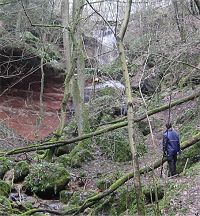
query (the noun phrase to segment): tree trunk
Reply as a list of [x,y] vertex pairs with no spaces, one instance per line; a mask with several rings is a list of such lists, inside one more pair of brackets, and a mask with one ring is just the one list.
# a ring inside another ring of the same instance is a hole
[[[83,50],[81,33],[80,22],[79,22],[77,26],[77,30],[75,34],[75,36],[77,43],[77,65],[77,75],[74,80],[75,83],[73,84],[77,87],[75,89],[76,91],[74,96],[75,108],[75,114],[77,119],[78,129],[78,134],[80,137],[83,133],[84,129],[84,122],[83,118],[84,108],[84,94],[85,76],[85,72],[84,74],[85,67],[83,54]],[[77,8],[79,8],[84,4],[84,0],[74,0],[73,5],[73,17],[76,17],[75,14],[77,10]]]
[[[126,182],[133,178],[135,178],[134,173],[134,171],[123,176],[112,184],[108,189],[102,192],[87,199],[81,207],[78,207],[72,210],[72,212],[69,211],[64,213],[69,213],[73,214],[73,213],[77,214],[84,211],[87,207],[90,207],[95,204],[100,200],[105,197],[111,194],[115,191]],[[160,159],[153,163],[146,166],[139,170],[140,174],[145,174],[154,170],[158,168],[165,162],[166,162],[166,158],[163,159]],[[187,149],[200,141],[200,133],[199,133],[191,140],[185,141],[181,146],[181,150]]]
[[181,10],[179,6],[182,5],[176,0],[172,0],[173,5],[175,14],[175,18],[178,29],[180,34],[181,40],[184,44],[186,41],[186,32],[184,19],[184,15],[183,8]]
[[195,3],[198,9],[199,15],[200,13],[200,0],[194,0]]
[[66,28],[64,28],[63,37],[64,50],[66,67],[65,75],[64,88],[64,93],[61,106],[61,118],[59,127],[58,134],[61,135],[63,130],[66,118],[66,108],[68,99],[70,94],[70,90],[69,85],[71,79],[73,75],[73,73],[70,69],[72,65],[71,64],[71,49],[70,36],[67,26],[69,26],[70,21],[69,18],[69,0],[63,0],[62,4],[62,8],[63,24]]
[[133,101],[134,101],[132,97],[130,81],[126,60],[123,43],[123,39],[126,31],[130,15],[132,0],[128,0],[127,6],[124,19],[117,39],[118,43],[119,56],[122,64],[123,71],[123,75],[125,82],[126,95],[126,99],[128,110],[127,116],[128,124],[128,130],[129,142],[131,150],[133,163],[134,176],[135,176],[134,180],[134,184],[136,192],[137,202],[137,210],[139,215],[145,215],[144,203],[141,184],[139,168],[138,154],[137,153],[136,143],[138,139],[137,134],[137,127],[135,123],[134,122],[134,108]]

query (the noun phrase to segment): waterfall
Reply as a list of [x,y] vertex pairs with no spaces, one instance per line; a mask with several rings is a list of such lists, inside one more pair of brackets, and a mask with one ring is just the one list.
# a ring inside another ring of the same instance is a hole
[[103,26],[103,27],[99,29],[94,32],[94,37],[98,40],[99,44],[96,51],[96,55],[98,60],[100,64],[107,64],[115,60],[118,56],[117,46],[116,43],[116,39],[113,33],[114,32],[114,28],[112,25],[112,31],[109,26]]

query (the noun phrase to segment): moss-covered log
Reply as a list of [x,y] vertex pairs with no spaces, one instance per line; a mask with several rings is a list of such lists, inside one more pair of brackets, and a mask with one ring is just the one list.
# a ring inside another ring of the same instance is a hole
[[[6,152],[0,152],[0,156],[12,155],[21,153],[25,152],[29,152],[39,150],[49,149],[49,148],[62,146],[80,141],[85,139],[90,138],[94,136],[97,136],[104,133],[115,130],[115,129],[127,126],[127,121],[124,121],[125,118],[123,118],[119,120],[123,122],[119,122],[107,127],[105,127],[94,132],[89,133],[82,136],[73,138],[66,141],[67,140],[62,140],[49,142],[45,142],[41,144],[31,145],[27,147],[13,149],[13,150]],[[173,107],[181,104],[194,99],[200,96],[200,91],[197,91],[197,92],[181,99],[174,101],[171,103],[171,107]],[[148,116],[158,113],[165,110],[169,108],[169,104],[166,104],[162,106],[149,111],[148,114]],[[146,114],[145,114],[135,118],[135,122],[138,122],[146,118]]]
[[[93,197],[88,198],[81,207],[76,207],[66,212],[55,212],[56,215],[72,215],[70,214],[76,215],[83,211],[87,208],[92,206],[98,201],[107,196],[111,194],[126,182],[135,176],[134,175],[133,173],[129,173],[125,175],[112,184],[109,188],[101,193],[98,194],[93,196]],[[145,166],[144,168],[140,169],[140,174],[148,173],[149,172],[159,167],[166,161],[165,157],[162,161],[162,159],[158,160],[154,163],[151,165]],[[194,136],[192,140],[186,141],[181,145],[181,150],[188,148],[193,145],[200,141],[200,133],[199,133],[195,136]],[[28,211],[22,215],[30,215],[36,212],[48,212],[48,210],[42,209],[35,209]]]
[[[112,193],[126,182],[132,178],[134,177],[134,173],[132,172],[125,175],[119,179],[114,183],[106,190],[105,191],[94,196],[86,200],[84,204],[75,212],[77,214],[84,211],[86,208],[91,206],[95,203],[108,195]],[[145,168],[140,169],[140,174],[148,173],[149,172],[159,167],[165,162],[166,162],[166,158],[158,160],[156,162],[150,165],[143,167]],[[192,138],[194,139],[184,142],[181,146],[181,150],[188,148],[193,145],[200,141],[200,133],[197,134],[197,135]],[[66,212],[65,212],[66,214],[68,213]]]

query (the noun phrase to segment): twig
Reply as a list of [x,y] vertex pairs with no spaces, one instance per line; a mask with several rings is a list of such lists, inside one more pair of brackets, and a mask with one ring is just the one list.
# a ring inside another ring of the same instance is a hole
[[102,18],[104,22],[108,25],[109,28],[112,32],[115,37],[115,33],[112,28],[108,21],[106,20],[105,19],[98,11],[94,8],[88,0],[86,0],[86,1],[93,11]]
[[184,176],[186,168],[189,160],[189,159],[188,157],[184,166],[183,172],[182,172]]

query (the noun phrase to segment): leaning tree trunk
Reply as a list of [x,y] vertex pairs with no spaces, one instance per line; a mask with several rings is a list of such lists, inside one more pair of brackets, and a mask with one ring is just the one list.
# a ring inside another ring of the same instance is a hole
[[199,15],[200,13],[200,0],[194,0],[195,3],[198,9]]
[[134,122],[134,100],[132,97],[130,81],[126,60],[123,43],[123,39],[126,31],[129,20],[131,8],[132,0],[128,0],[127,7],[121,29],[117,38],[119,54],[122,65],[123,71],[124,81],[125,79],[126,98],[128,110],[127,116],[128,124],[128,128],[129,142],[131,150],[133,163],[134,177],[135,175],[134,181],[135,191],[136,189],[137,206],[138,214],[141,215],[145,215],[144,203],[141,184],[140,175],[138,156],[137,152],[136,143],[138,139],[137,134],[137,127],[135,123]]

